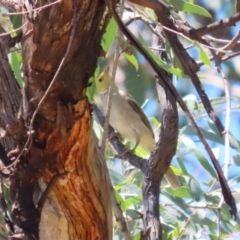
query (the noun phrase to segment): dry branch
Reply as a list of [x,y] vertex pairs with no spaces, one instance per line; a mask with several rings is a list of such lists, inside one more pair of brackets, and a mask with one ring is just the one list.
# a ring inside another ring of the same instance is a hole
[[22,6],[23,1],[15,0],[0,0],[0,5],[1,5],[10,10],[11,11],[18,11]]

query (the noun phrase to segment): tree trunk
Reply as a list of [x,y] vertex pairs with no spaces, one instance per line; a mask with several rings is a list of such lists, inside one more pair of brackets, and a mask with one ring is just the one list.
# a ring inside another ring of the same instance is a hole
[[[38,12],[30,10],[46,5],[49,1],[39,0],[33,7],[30,2],[26,1],[22,11],[27,10],[31,12],[23,16],[23,29],[22,48],[24,84],[22,105],[18,122],[23,122],[22,126],[18,131],[17,143],[20,150],[10,154],[16,160],[12,166],[14,172],[10,179],[10,187],[12,206],[12,217],[14,226],[20,228],[23,235],[22,239],[102,239],[112,239],[112,220],[108,171],[103,158],[95,145],[91,124],[92,116],[92,108],[86,96],[86,90],[89,78],[93,75],[98,57],[101,51],[100,41],[109,19],[104,13],[105,9],[104,1],[90,0],[64,0],[52,6],[43,9]],[[37,187],[39,183],[42,194],[37,195]],[[47,201],[43,200],[48,197]]]

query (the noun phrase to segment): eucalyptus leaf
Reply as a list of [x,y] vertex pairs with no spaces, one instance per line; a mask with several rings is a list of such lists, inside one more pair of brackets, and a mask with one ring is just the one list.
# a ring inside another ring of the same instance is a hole
[[194,43],[197,48],[198,48],[200,52],[199,56],[200,60],[208,66],[211,67],[211,62],[207,54],[199,43],[200,42],[195,41]]
[[111,20],[110,20],[106,29],[106,31],[102,38],[101,43],[101,45],[104,51],[107,53],[115,39],[116,35],[117,28],[117,24],[115,20],[113,19],[115,18],[111,18]]
[[[126,178],[122,175],[116,171],[112,170],[114,169],[109,169],[109,173],[113,182],[114,185],[118,185],[122,183],[123,182],[125,182]],[[124,185],[126,186],[124,186],[126,190],[127,191],[132,193],[133,194],[141,196],[140,195],[142,194],[141,189],[140,189],[134,184],[130,182],[127,182],[129,183]]]
[[188,188],[184,187],[182,187],[174,190],[171,188],[167,188],[165,189],[167,192],[173,196],[183,198],[187,198],[191,197],[191,194]]
[[12,69],[14,72],[15,78],[16,76],[17,81],[21,88],[23,87],[23,84],[24,82],[21,76],[21,72],[22,58],[21,54],[16,51],[15,51],[11,53],[10,54],[9,58]]
[[236,165],[239,166],[240,166],[240,154],[236,154],[236,155],[232,157],[231,162],[231,163]]
[[117,202],[122,210],[125,211],[125,205],[124,200],[121,195],[120,195],[118,191],[114,190],[115,195]]
[[142,196],[134,196],[136,197],[132,197],[125,200],[125,208],[128,209],[134,205],[135,205],[141,202],[142,200]]
[[142,46],[149,54],[153,59],[157,65],[165,70],[170,73],[175,75],[182,78],[183,74],[182,70],[174,68],[170,66],[162,60],[155,55],[150,49],[147,45],[143,38],[142,37],[140,33],[139,34],[139,40],[142,45]]
[[201,198],[203,195],[202,196],[202,191],[199,184],[195,179],[191,178],[189,182],[189,187],[192,198],[196,201],[199,202]]
[[204,156],[201,151],[197,148],[195,144],[190,138],[184,137],[183,140],[184,143],[187,147],[187,149],[191,150],[192,154],[194,154],[197,159],[198,159],[201,164],[207,171],[212,177],[217,178],[217,175],[215,170],[209,162]]
[[[220,135],[212,131],[207,130],[203,128],[199,127],[199,128],[206,139],[214,141],[215,143],[219,143],[220,144],[225,145],[224,140]],[[229,134],[230,146],[234,149],[238,151],[240,151],[240,143],[230,132]],[[185,134],[193,136],[196,136],[196,134],[191,125],[186,125],[188,126],[183,127],[180,132],[181,134]]]
[[92,84],[87,88],[87,90],[86,94],[90,102],[92,102],[94,98],[96,86],[95,80],[98,76],[100,71],[100,67],[98,65],[96,69],[95,68],[94,76],[90,78],[89,82]]
[[131,64],[135,67],[136,71],[137,71],[139,66],[138,63],[138,62],[136,58],[133,54],[129,54],[125,52],[124,53],[125,56]]
[[182,11],[191,13],[195,13],[203,16],[211,18],[212,17],[210,13],[208,11],[201,7],[197,5],[180,0],[164,0],[166,3],[171,4],[174,8],[174,10],[178,11]]

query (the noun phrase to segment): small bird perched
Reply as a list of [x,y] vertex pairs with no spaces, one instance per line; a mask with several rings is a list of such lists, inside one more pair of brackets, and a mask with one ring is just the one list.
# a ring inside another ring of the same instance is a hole
[[[114,83],[113,89],[113,93],[111,105],[111,109],[109,122],[111,126],[127,140],[136,144],[134,148],[138,145],[149,152],[152,152],[156,148],[156,144],[154,138],[154,134],[152,129],[150,123],[140,107],[135,101],[132,96],[123,91],[119,90]],[[108,67],[98,78],[96,82],[96,88],[95,95],[99,93],[104,111],[106,114],[109,89],[111,82],[111,75]],[[175,189],[181,187],[181,185],[178,179],[171,169],[169,168],[165,175],[166,178],[170,185]]]

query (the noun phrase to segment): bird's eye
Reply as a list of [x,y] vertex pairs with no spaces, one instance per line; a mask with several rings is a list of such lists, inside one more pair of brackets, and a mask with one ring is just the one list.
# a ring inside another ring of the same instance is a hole
[[99,82],[102,82],[102,78],[101,79],[100,77]]

